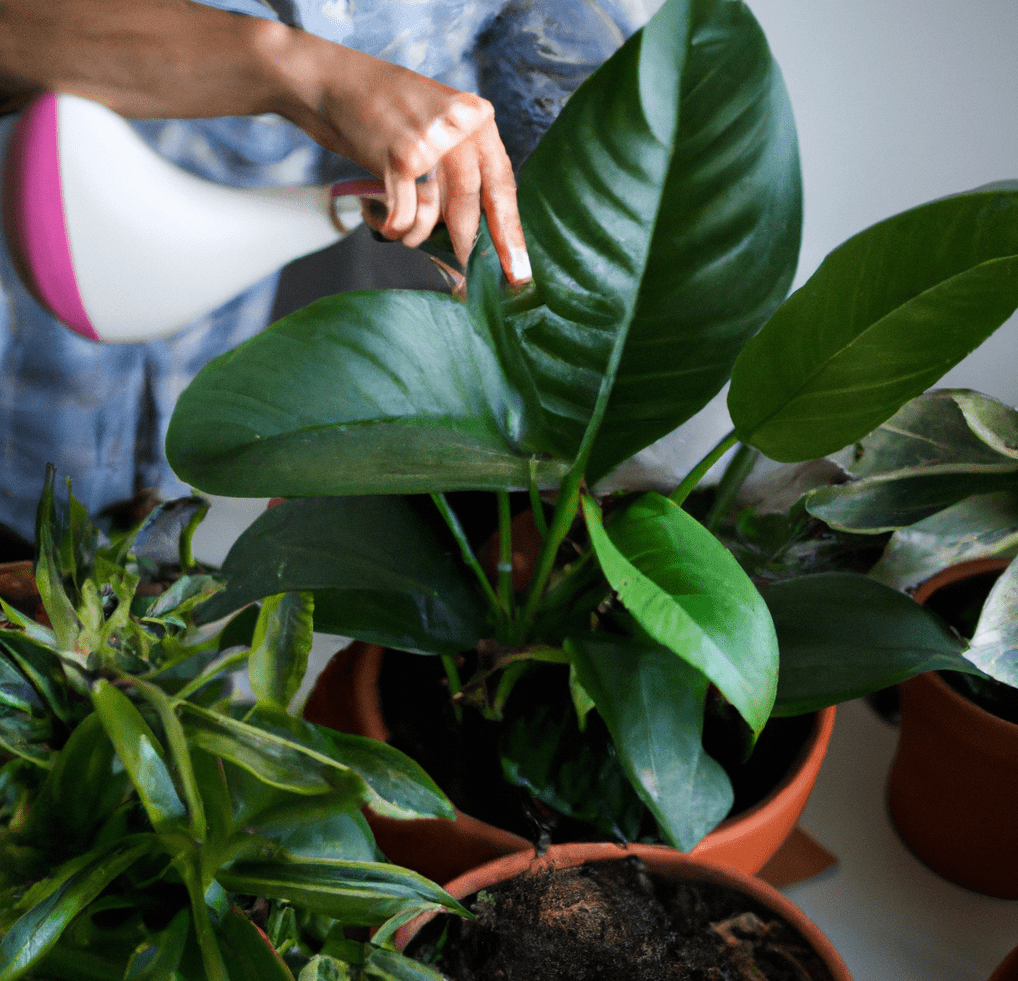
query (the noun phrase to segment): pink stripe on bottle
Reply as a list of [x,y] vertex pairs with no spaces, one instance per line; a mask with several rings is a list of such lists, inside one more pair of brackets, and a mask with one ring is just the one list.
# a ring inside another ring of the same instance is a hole
[[32,280],[28,286],[47,309],[74,331],[91,340],[101,340],[84,306],[75,275],[64,213],[58,138],[57,97],[50,92],[37,99],[24,110],[14,128],[8,151],[6,179],[18,248]]

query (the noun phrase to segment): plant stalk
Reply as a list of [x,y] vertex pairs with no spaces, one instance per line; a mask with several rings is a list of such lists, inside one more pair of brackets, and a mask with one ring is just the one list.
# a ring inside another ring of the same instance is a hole
[[431,493],[431,497],[458,544],[464,562],[474,574],[486,599],[495,614],[498,621],[505,622],[508,618],[508,609],[504,607],[475,555],[460,521],[449,505],[445,495],[440,493]]
[[721,440],[714,447],[686,476],[669,497],[672,502],[681,506],[689,495],[696,487],[713,466],[722,458],[727,451],[737,444],[738,440],[734,430]]
[[717,530],[752,471],[761,454],[759,450],[744,444],[740,444],[718,483],[715,498],[704,520],[704,525],[712,534],[716,534]]

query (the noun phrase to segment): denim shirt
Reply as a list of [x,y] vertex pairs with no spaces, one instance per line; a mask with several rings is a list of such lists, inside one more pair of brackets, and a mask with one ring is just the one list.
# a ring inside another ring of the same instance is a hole
[[[188,492],[166,464],[163,447],[168,421],[178,395],[205,363],[267,326],[279,275],[269,276],[222,307],[190,323],[169,339],[133,344],[99,344],[81,338],[48,315],[29,294],[15,273],[6,242],[1,242],[0,257],[0,522],[30,540],[47,462],[73,481],[74,494],[92,514],[148,488],[167,498]],[[573,90],[661,5],[659,0],[476,0],[202,0],[208,4],[244,14],[274,18],[437,79],[459,89],[478,92],[494,103],[500,132],[516,168],[523,162]],[[296,127],[275,115],[236,118],[134,122],[137,132],[162,155],[201,177],[234,186],[319,184],[362,173],[355,165],[322,149]],[[0,117],[0,155],[5,154],[14,117]]]

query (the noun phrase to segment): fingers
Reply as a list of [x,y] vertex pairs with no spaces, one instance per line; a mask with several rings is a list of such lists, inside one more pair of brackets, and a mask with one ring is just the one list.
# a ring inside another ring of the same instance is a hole
[[[508,281],[516,286],[531,280],[531,269],[516,201],[516,186],[511,164],[498,133],[490,103],[468,94],[454,93],[455,98],[445,103],[442,113],[425,125],[419,123],[411,130],[415,135],[390,145],[383,173],[384,194],[372,194],[365,206],[364,221],[385,237],[415,247],[426,241],[439,221],[445,221],[458,261],[465,266],[477,235],[482,213],[486,215],[497,254]],[[418,180],[422,173],[429,173],[428,180]]]

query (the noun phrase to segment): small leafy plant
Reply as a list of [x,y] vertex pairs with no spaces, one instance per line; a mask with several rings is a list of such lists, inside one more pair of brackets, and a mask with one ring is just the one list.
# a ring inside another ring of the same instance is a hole
[[968,644],[966,657],[985,674],[958,675],[952,682],[989,710],[1018,720],[1018,565],[1013,560],[1018,551],[1018,411],[991,397],[969,390],[933,390],[914,399],[857,445],[850,468],[851,481],[813,490],[803,498],[803,509],[839,534],[888,538],[881,555],[868,574],[874,579],[900,590],[910,590],[936,573],[959,562],[987,558],[1013,559],[984,594],[972,598],[970,610],[957,609],[954,625]]
[[[442,658],[454,668],[463,651],[486,651],[480,676],[460,679],[496,717],[522,678],[548,662],[562,667],[548,700],[568,699],[579,727],[596,714],[606,726],[621,769],[669,842],[688,850],[726,815],[733,799],[728,777],[702,746],[705,707],[720,699],[752,743],[773,714],[807,711],[833,691],[845,698],[933,665],[966,668],[961,644],[907,598],[862,575],[805,576],[760,591],[715,535],[719,514],[692,515],[689,496],[715,464],[740,443],[781,462],[821,458],[859,440],[929,386],[1001,324],[1018,305],[1018,185],[1002,185],[932,202],[868,228],[836,249],[803,287],[787,298],[801,239],[801,186],[795,128],[779,70],[749,9],[737,0],[667,0],[653,19],[576,91],[519,174],[519,201],[534,270],[532,287],[507,293],[488,237],[482,233],[466,270],[466,300],[428,292],[354,292],[319,300],[210,364],[179,398],[168,436],[167,453],[179,476],[209,493],[291,498],[256,521],[226,560],[227,587],[202,613],[220,615],[261,596],[294,589],[314,591],[316,628]],[[597,484],[619,463],[687,421],[727,384],[734,429],[669,493],[596,494]],[[450,494],[457,491],[489,491],[501,541],[496,574],[489,581]],[[540,545],[525,583],[514,578],[510,491],[529,494]],[[827,626],[822,645],[801,636],[802,623]],[[718,491],[722,502],[741,478],[736,466]]]
[[[52,470],[38,511],[36,580],[46,616],[35,620],[4,602],[0,637],[0,978],[94,979],[163,978],[181,981],[260,981],[326,977],[435,980],[436,973],[401,958],[387,942],[394,928],[422,908],[462,909],[436,885],[380,856],[359,807],[399,817],[450,815],[450,805],[420,768],[386,745],[340,735],[293,718],[285,710],[304,673],[311,629],[311,599],[298,593],[272,597],[227,624],[201,629],[193,625],[193,609],[221,586],[190,561],[190,536],[208,507],[197,497],[163,504],[140,527],[113,541],[104,538],[71,494],[65,510],[57,507]],[[230,696],[230,674],[246,666],[255,703],[238,705]],[[372,941],[348,939],[344,927],[380,926]]]

